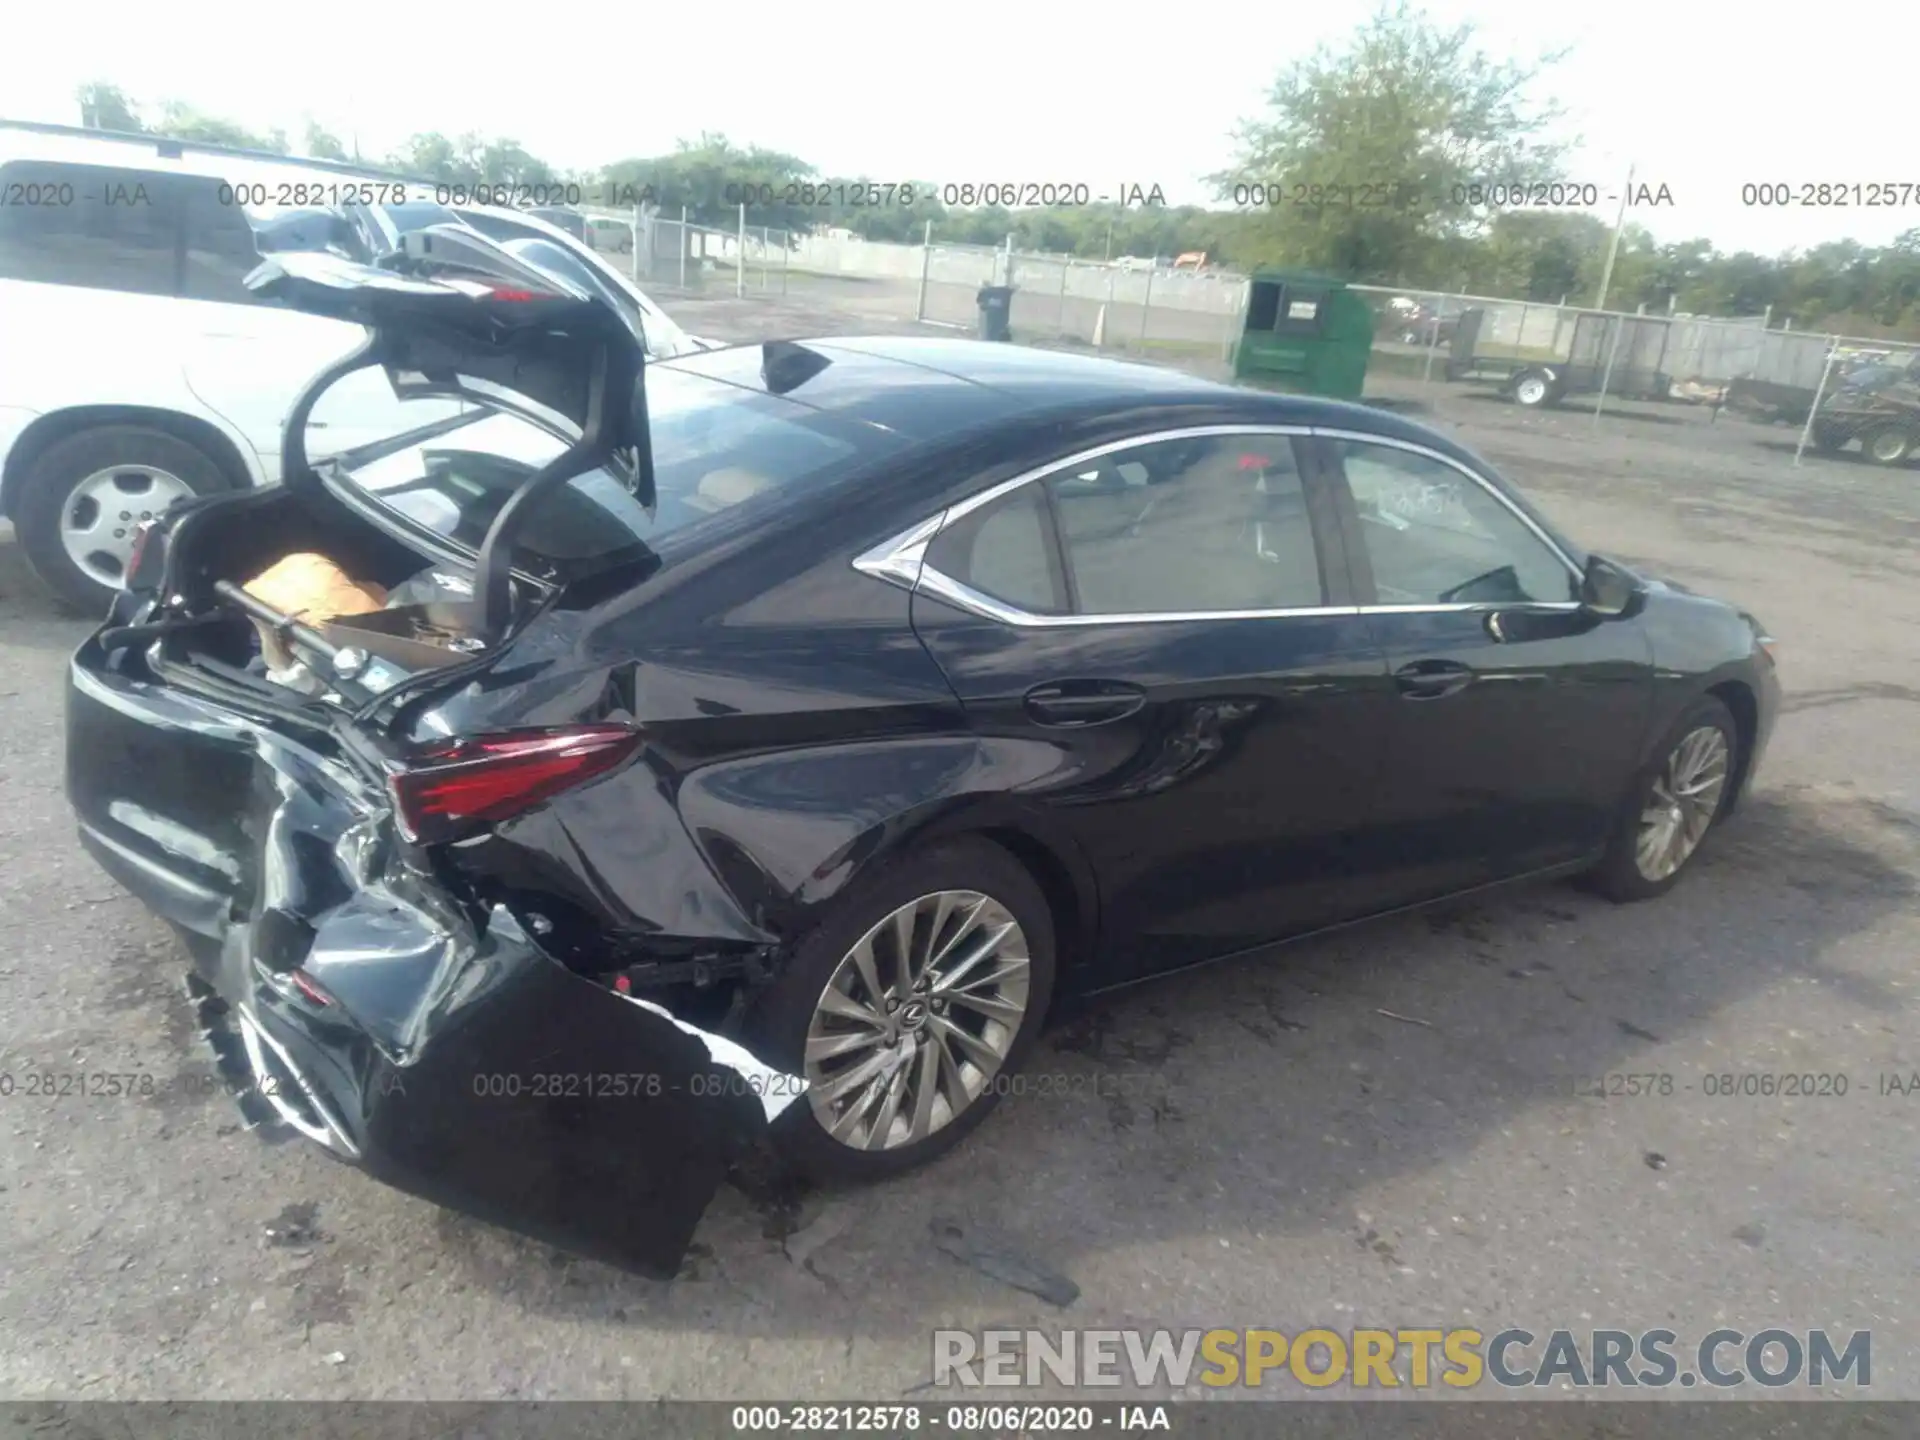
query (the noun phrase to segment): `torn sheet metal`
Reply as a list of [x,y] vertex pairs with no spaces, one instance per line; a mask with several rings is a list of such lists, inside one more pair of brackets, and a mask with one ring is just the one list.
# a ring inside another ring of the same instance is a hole
[[256,1114],[263,1096],[286,1124],[392,1185],[570,1250],[657,1276],[674,1274],[703,1212],[728,1169],[804,1089],[804,1080],[766,1066],[741,1046],[571,971],[545,952],[505,907],[476,911],[419,867],[396,841],[379,792],[337,760],[198,697],[109,673],[84,647],[70,674],[69,721],[74,750],[90,760],[68,783],[85,845],[108,871],[152,908],[194,933],[196,968],[218,1002],[203,1013],[252,1072]]

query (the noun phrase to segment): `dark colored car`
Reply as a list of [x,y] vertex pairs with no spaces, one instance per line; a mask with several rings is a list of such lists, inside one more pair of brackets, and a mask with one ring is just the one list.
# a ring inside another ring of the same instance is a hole
[[[191,502],[150,527],[108,623],[70,665],[68,789],[89,852],[186,938],[202,1022],[248,1104],[396,1185],[618,1264],[671,1273],[725,1169],[765,1136],[814,1173],[860,1178],[897,1172],[953,1146],[992,1107],[1051,1005],[1369,915],[1513,879],[1582,873],[1621,900],[1665,892],[1755,772],[1779,704],[1771,641],[1748,615],[1580,552],[1473,454],[1420,425],[1365,407],[1223,387],[1157,369],[967,341],[860,337],[721,349],[641,367],[633,330],[603,305],[450,228],[416,237],[386,270],[292,254],[252,279],[287,303],[367,323],[369,351],[402,394],[461,394],[480,414],[309,465],[302,435],[319,380],[291,415],[283,487]],[[241,583],[290,551],[316,554],[391,594],[386,610],[338,618],[278,612]],[[300,657],[276,668],[263,638]]]
[[1911,366],[1873,364],[1858,367],[1839,379],[1831,393],[1823,399],[1813,425],[1812,439],[1820,450],[1836,453],[1857,439],[1865,456],[1876,464],[1902,465],[1920,450],[1920,377]]

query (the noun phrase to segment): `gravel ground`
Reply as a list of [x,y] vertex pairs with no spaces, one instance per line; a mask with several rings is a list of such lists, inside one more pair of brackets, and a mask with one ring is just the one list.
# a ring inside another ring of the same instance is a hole
[[[61,667],[85,625],[56,615],[0,538],[0,924],[0,1072],[150,1073],[167,1093],[145,1100],[0,1096],[0,1395],[22,1398],[898,1398],[929,1377],[933,1326],[1385,1326],[1670,1327],[1690,1342],[1718,1326],[1871,1329],[1876,1398],[1920,1398],[1920,1264],[1912,1245],[1920,1097],[1883,1094],[1880,1076],[1920,1071],[1914,956],[1920,951],[1920,691],[1915,680],[1920,475],[1819,457],[1793,467],[1790,434],[1672,407],[1592,421],[1577,412],[1534,414],[1460,390],[1399,391],[1504,467],[1581,540],[1754,608],[1782,639],[1789,702],[1756,794],[1673,896],[1621,909],[1556,884],[1388,921],[1133,992],[1049,1037],[1032,1068],[1073,1078],[1056,1095],[1015,1098],[961,1150],[927,1171],[877,1189],[821,1194],[743,1182],[721,1191],[681,1278],[653,1283],[572,1259],[377,1186],[303,1143],[264,1144],[199,1088],[171,938],[77,849],[61,791]],[[671,305],[693,331],[731,338],[913,327],[841,311],[728,299]],[[944,1220],[1080,1287],[1061,1310],[935,1248],[930,1226]],[[1791,1071],[1847,1075],[1845,1098],[1708,1097],[1708,1074]],[[1603,1100],[1549,1094],[1551,1076],[1670,1073],[1673,1094]]]

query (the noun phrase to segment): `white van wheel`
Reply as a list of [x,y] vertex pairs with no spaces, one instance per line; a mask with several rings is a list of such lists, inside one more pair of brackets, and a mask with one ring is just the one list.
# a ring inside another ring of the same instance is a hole
[[12,506],[23,554],[38,578],[66,607],[100,616],[123,581],[138,528],[147,519],[159,517],[177,501],[230,489],[229,477],[209,455],[178,436],[146,426],[116,425],[81,431],[56,442],[33,460]]

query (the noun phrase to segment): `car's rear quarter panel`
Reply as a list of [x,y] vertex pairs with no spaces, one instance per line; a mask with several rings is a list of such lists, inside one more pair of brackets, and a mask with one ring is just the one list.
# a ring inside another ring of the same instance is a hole
[[548,628],[522,666],[510,660],[475,690],[443,704],[419,734],[443,727],[458,733],[603,720],[637,723],[649,737],[640,762],[450,852],[449,861],[482,885],[556,897],[578,908],[577,923],[613,937],[614,949],[633,959],[701,943],[779,949],[814,925],[823,906],[876,863],[975,804],[1007,823],[1003,773],[984,758],[963,709],[910,626],[908,592],[855,572],[845,527],[826,558],[798,532],[667,573],[606,608]]

